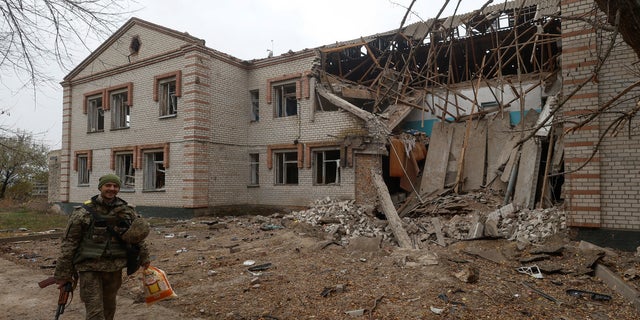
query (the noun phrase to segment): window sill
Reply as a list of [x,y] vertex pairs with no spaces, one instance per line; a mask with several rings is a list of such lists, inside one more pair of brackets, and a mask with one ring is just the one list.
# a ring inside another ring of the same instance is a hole
[[104,132],[104,130],[98,130],[94,131],[87,131],[87,134],[100,133]]
[[247,185],[247,188],[258,188],[261,186],[258,184],[251,184]]
[[173,114],[169,115],[159,116],[159,119],[163,119],[176,118],[177,116],[177,114]]
[[123,130],[130,129],[130,127],[120,127],[118,128],[112,128],[109,130],[114,131]]
[[148,193],[161,192],[166,192],[166,190],[164,189],[146,189],[141,191],[144,193]]
[[77,187],[82,187],[82,188],[86,187],[90,187],[90,184],[78,184]]
[[119,192],[122,193],[135,193],[135,189],[123,189],[121,188]]

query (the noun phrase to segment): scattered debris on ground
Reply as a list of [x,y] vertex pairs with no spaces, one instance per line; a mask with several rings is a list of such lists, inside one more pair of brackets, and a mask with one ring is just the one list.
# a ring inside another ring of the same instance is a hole
[[[177,297],[157,304],[182,312],[186,318],[245,319],[345,319],[366,317],[370,319],[428,319],[440,317],[455,319],[493,318],[498,319],[636,319],[640,314],[637,304],[608,282],[621,281],[630,290],[636,290],[640,284],[640,258],[632,252],[623,252],[568,239],[562,208],[523,210],[503,205],[491,194],[450,195],[421,206],[423,211],[402,217],[402,223],[414,245],[415,249],[399,248],[386,220],[372,209],[358,206],[353,202],[327,198],[318,200],[306,210],[262,216],[205,217],[155,224],[149,239],[152,246],[153,264],[167,273]],[[3,257],[34,269],[46,276],[52,273],[60,242],[60,238],[50,235],[41,239],[6,242],[0,245]],[[127,278],[121,292],[138,303],[145,303],[142,287],[136,274]],[[430,214],[438,207],[453,211],[448,214]]]

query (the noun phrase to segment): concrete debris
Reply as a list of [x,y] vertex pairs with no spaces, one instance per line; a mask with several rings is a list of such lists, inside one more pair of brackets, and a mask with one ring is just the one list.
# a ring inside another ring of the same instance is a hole
[[454,276],[463,282],[468,283],[477,283],[479,274],[477,269],[476,268],[467,266],[460,270],[454,273]]
[[[449,195],[432,200],[430,204],[435,210],[427,205],[423,205],[410,214],[402,218],[403,227],[415,242],[418,249],[432,243],[445,245],[462,240],[489,238],[503,238],[522,243],[537,244],[554,235],[566,230],[566,214],[561,208],[555,207],[543,209],[526,209],[518,210],[511,204],[504,206],[497,205],[498,201],[489,201],[490,195],[477,192],[464,195]],[[315,226],[321,226],[323,230],[343,245],[347,245],[351,239],[360,237],[379,238],[384,242],[397,242],[383,214],[376,215],[370,212],[370,208],[356,205],[354,200],[338,200],[327,197],[315,201],[307,210],[293,211],[283,217]],[[447,208],[444,211],[438,209]],[[492,207],[497,209],[486,209]]]

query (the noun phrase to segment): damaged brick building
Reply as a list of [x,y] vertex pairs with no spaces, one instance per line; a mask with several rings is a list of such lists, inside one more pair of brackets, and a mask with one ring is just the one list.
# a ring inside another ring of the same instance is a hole
[[[597,29],[590,23],[605,16],[591,0],[524,0],[484,5],[473,12],[431,19],[367,37],[251,61],[240,60],[208,47],[201,39],[133,17],[61,82],[64,90],[63,147],[60,154],[60,192],[54,200],[69,208],[95,194],[96,177],[112,171],[123,177],[122,195],[144,213],[215,213],[229,206],[306,206],[316,198],[335,197],[372,205],[380,197],[375,178],[381,176],[400,215],[414,204],[445,191],[462,193],[488,187],[504,194],[505,202],[521,207],[549,206],[565,202],[569,226],[584,230],[640,230],[638,148],[633,134],[635,118],[620,122],[615,113],[588,118],[608,104],[623,111],[636,105],[637,91],[629,88],[637,78],[633,71],[634,52],[609,29]],[[608,124],[617,122],[630,130],[612,135]]]

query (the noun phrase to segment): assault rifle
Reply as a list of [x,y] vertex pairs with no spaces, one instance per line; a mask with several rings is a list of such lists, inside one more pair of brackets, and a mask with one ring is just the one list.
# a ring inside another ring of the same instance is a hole
[[[60,291],[58,299],[58,304],[55,316],[55,320],[58,320],[61,314],[63,314],[66,306],[68,302],[69,296],[73,293],[74,286],[72,282],[67,282],[59,289]],[[56,283],[55,277],[51,277],[39,282],[38,284],[40,288],[44,288],[48,286]]]

